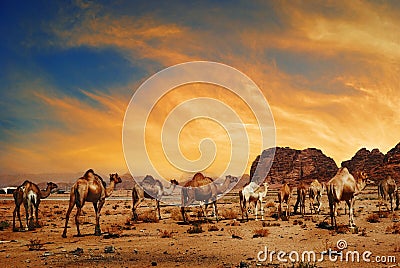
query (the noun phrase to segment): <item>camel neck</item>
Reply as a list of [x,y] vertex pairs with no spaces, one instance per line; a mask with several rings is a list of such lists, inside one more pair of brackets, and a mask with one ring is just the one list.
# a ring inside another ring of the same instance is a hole
[[41,199],[45,199],[46,198],[50,195],[51,191],[50,187],[47,187],[44,191],[40,191],[40,197]]
[[108,197],[112,195],[115,185],[115,182],[113,181],[111,181],[108,187],[105,189],[106,197]]

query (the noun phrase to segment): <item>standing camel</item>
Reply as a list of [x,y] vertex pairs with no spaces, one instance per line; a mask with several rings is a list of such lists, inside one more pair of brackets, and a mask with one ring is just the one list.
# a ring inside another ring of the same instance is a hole
[[110,183],[107,188],[103,185],[103,181],[99,175],[95,174],[93,170],[89,169],[83,176],[77,180],[71,189],[69,205],[66,215],[65,224],[64,230],[62,236],[64,239],[66,236],[69,217],[74,206],[77,205],[77,212],[75,217],[75,221],[77,229],[77,236],[81,236],[79,225],[79,217],[81,213],[82,208],[86,202],[84,201],[92,202],[95,212],[96,216],[95,235],[101,235],[100,222],[99,224],[100,214],[101,210],[105,202],[105,198],[109,197],[112,193],[116,184],[121,183],[122,181],[118,174],[110,174]]
[[300,212],[303,217],[305,213],[305,209],[306,191],[306,187],[304,183],[302,181],[299,186],[297,188],[297,198],[296,203],[294,207],[294,212],[296,215],[298,207],[300,206]]
[[[183,221],[187,223],[187,219],[185,213],[185,207],[191,205],[195,201],[200,201],[200,206],[202,210],[205,217],[207,218],[207,207],[211,200],[213,204],[213,209],[217,222],[218,220],[218,212],[216,202],[217,195],[225,192],[229,187],[232,183],[236,183],[239,178],[228,175],[222,185],[217,185],[211,178],[207,177],[200,173],[196,173],[190,181],[186,182],[182,190],[182,205],[181,210]],[[203,208],[203,204],[206,204],[204,210]]]
[[22,224],[20,214],[20,208],[21,204],[24,204],[26,215],[26,224],[25,229],[27,230],[32,227],[33,224],[34,212],[36,220],[35,226],[38,227],[40,226],[38,222],[38,212],[41,199],[45,199],[51,194],[52,190],[58,187],[55,183],[48,182],[45,191],[40,190],[38,186],[34,183],[30,181],[26,180],[23,184],[18,187],[13,193],[14,200],[15,204],[15,208],[13,214],[13,231],[17,231],[15,224],[15,218],[17,214],[20,225],[20,229],[22,229]]
[[148,174],[143,180],[139,186],[136,182],[132,190],[132,194],[133,206],[132,205],[133,220],[138,220],[137,209],[140,204],[145,198],[150,199],[155,199],[158,215],[159,220],[161,220],[160,207],[160,200],[162,196],[166,196],[172,194],[175,188],[179,183],[175,180],[170,180],[171,184],[169,188],[164,188],[161,182]]
[[279,204],[278,213],[278,219],[281,218],[282,208],[282,203],[286,203],[286,208],[285,215],[288,220],[289,220],[290,214],[290,205],[291,193],[291,189],[287,182],[281,187],[281,188],[279,192],[278,193],[278,200]]
[[346,167],[341,167],[337,172],[337,173],[327,184],[327,189],[330,211],[331,225],[337,227],[336,220],[337,212],[337,208],[340,201],[345,201],[349,208],[349,227],[355,227],[354,216],[354,209],[355,197],[366,187],[367,183],[367,174],[364,172],[359,172],[355,173],[357,180],[350,173]]
[[260,208],[261,216],[262,220],[264,220],[263,198],[265,198],[267,194],[269,186],[267,182],[264,182],[262,186],[260,186],[254,182],[251,182],[245,186],[244,187],[240,192],[239,190],[240,208],[241,206],[242,219],[244,219],[244,215],[243,214],[245,213],[247,221],[248,221],[248,214],[247,203],[249,204],[249,208],[250,208],[250,204],[253,203],[255,208],[255,220],[258,220],[258,208]]
[[[313,210],[317,215],[320,212],[322,204],[321,200],[323,192],[325,187],[324,184],[322,184],[316,179],[311,182],[311,183],[308,190],[309,194],[310,208],[311,214],[313,214]],[[316,202],[317,207],[315,207],[315,200]]]
[[396,198],[396,196],[397,188],[396,183],[393,178],[389,175],[379,183],[378,188],[378,195],[380,199],[379,204],[379,215],[381,212],[381,206],[383,202],[389,212],[389,208],[387,202],[390,201],[390,211],[393,212],[393,204]]

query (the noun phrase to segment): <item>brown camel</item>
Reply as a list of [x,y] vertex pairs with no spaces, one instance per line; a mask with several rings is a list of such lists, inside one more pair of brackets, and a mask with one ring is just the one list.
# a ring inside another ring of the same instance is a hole
[[136,182],[132,190],[132,194],[133,206],[132,205],[133,220],[138,220],[137,209],[141,202],[145,199],[153,199],[156,201],[156,205],[158,213],[159,220],[161,220],[160,207],[160,200],[162,196],[166,196],[172,194],[175,188],[179,183],[175,180],[171,180],[169,188],[164,188],[161,182],[148,174],[143,180],[139,186]]
[[92,202],[95,212],[96,216],[95,235],[101,235],[100,222],[99,224],[100,214],[101,210],[105,202],[105,198],[109,197],[112,193],[116,184],[121,183],[122,181],[118,174],[110,174],[110,184],[106,189],[103,184],[103,181],[99,175],[95,174],[93,170],[89,169],[83,176],[77,180],[71,189],[69,205],[66,215],[64,231],[63,232],[62,237],[66,237],[68,223],[69,217],[74,206],[77,205],[77,212],[75,217],[75,221],[77,229],[77,236],[81,236],[79,225],[79,217],[81,213],[82,208],[86,202],[84,201]]
[[387,203],[389,200],[390,204],[390,211],[393,212],[393,204],[396,198],[396,196],[397,188],[396,183],[393,178],[389,175],[379,183],[378,188],[378,195],[380,199],[379,204],[379,215],[381,212],[381,206],[383,202],[389,212],[389,208]]
[[263,199],[267,195],[268,189],[269,186],[267,182],[263,183],[263,185],[261,186],[254,182],[250,182],[249,184],[245,185],[243,189],[239,192],[239,197],[242,216],[242,219],[244,219],[244,214],[246,215],[246,219],[248,222],[248,215],[247,202],[249,205],[253,203],[255,208],[255,220],[258,220],[258,208],[260,208],[261,215],[261,219],[264,220],[264,216]]
[[[310,208],[311,214],[313,214],[313,210],[316,214],[319,214],[321,209],[322,204],[321,200],[325,185],[320,183],[317,179],[316,179],[311,182],[311,183],[308,190],[309,194]],[[315,207],[315,200],[316,202],[317,207]]]
[[305,213],[305,209],[306,191],[306,187],[304,183],[302,181],[299,186],[297,188],[297,198],[296,203],[294,207],[294,212],[296,215],[298,207],[300,206],[300,212],[303,217]]
[[20,229],[22,229],[22,224],[20,214],[20,205],[24,204],[26,215],[26,223],[25,230],[32,229],[33,225],[34,211],[35,209],[35,216],[36,220],[35,227],[39,227],[38,218],[38,212],[41,199],[45,199],[51,194],[52,190],[58,187],[55,183],[48,182],[45,190],[40,190],[38,186],[34,183],[27,180],[15,190],[13,194],[15,204],[15,208],[13,214],[13,231],[17,231],[15,224],[15,217],[17,214],[20,225]]
[[[190,181],[186,182],[182,190],[182,205],[181,210],[183,221],[187,223],[187,219],[185,213],[185,207],[191,205],[193,202],[198,201],[200,202],[200,206],[203,212],[203,214],[207,219],[207,206],[211,201],[213,205],[214,214],[218,222],[218,212],[216,204],[216,199],[218,194],[224,193],[229,187],[233,183],[238,181],[238,177],[227,176],[222,185],[217,185],[211,178],[207,177],[200,173],[196,173]],[[204,210],[203,208],[203,204],[206,204]]]
[[278,211],[278,219],[282,218],[281,217],[282,209],[282,203],[286,203],[286,208],[285,215],[288,220],[289,220],[290,214],[290,206],[291,190],[290,185],[289,187],[288,183],[285,183],[281,188],[279,192],[278,193],[278,200],[279,204]]
[[366,187],[367,183],[367,174],[364,172],[356,172],[355,174],[356,180],[346,167],[341,167],[337,172],[337,173],[327,184],[327,189],[330,211],[331,225],[337,227],[336,221],[337,209],[338,205],[341,201],[345,201],[349,208],[349,227],[355,227],[354,219],[354,215],[353,211],[354,209],[355,197]]

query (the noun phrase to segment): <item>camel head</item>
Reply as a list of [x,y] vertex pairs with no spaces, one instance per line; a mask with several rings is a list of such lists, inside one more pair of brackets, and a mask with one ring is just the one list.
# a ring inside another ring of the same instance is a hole
[[269,187],[269,186],[268,182],[264,182],[263,184],[265,188],[266,191]]
[[239,181],[238,177],[230,176],[232,175],[227,175],[226,177],[227,181],[228,179],[230,184],[235,183],[237,183]]
[[370,179],[369,181],[368,176],[366,172],[362,171],[361,172],[357,172],[356,174],[357,180],[358,185],[359,183],[359,188],[362,190],[366,187],[369,182],[370,184]]
[[179,185],[179,182],[177,180],[173,179],[169,181],[171,182],[170,183],[173,185]]
[[114,181],[115,184],[121,183],[122,181],[122,180],[117,173],[113,174],[110,174],[110,182]]
[[53,189],[57,189],[58,188],[57,184],[50,182],[49,183],[48,181],[47,186],[50,190],[51,193]]

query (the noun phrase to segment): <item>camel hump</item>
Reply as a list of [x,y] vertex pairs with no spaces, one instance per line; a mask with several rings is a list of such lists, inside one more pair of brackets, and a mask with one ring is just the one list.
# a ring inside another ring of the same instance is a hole
[[204,175],[201,173],[200,172],[196,173],[193,177],[193,180],[200,179],[204,179]]
[[94,174],[95,177],[100,180],[104,188],[106,188],[106,183],[102,178],[102,177],[97,174]]
[[90,169],[86,171],[84,175],[84,178],[87,178],[92,175],[93,177],[95,174],[93,170],[94,169]]

